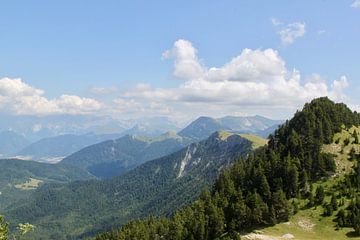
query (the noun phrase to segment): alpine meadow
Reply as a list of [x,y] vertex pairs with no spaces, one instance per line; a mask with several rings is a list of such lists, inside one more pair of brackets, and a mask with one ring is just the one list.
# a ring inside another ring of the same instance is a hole
[[27,1],[13,0],[0,3],[0,114],[0,240],[310,240],[360,239],[360,49],[360,0],[330,1],[235,0],[131,1],[69,1]]

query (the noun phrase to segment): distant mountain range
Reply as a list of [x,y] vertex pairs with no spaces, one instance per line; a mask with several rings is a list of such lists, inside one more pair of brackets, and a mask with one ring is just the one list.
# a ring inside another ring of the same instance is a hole
[[[244,134],[245,138],[236,134],[221,132],[216,132],[205,140],[190,145],[172,154],[147,162],[120,176],[105,180],[95,180],[76,182],[65,184],[48,184],[41,187],[25,202],[7,210],[10,219],[17,219],[37,225],[37,230],[28,237],[36,239],[40,237],[47,239],[81,238],[95,232],[114,227],[114,223],[120,224],[130,219],[151,215],[170,214],[176,209],[194,200],[204,188],[209,187],[220,173],[221,169],[228,166],[241,156],[246,156],[255,146],[259,146],[259,142],[267,143],[260,138]],[[128,136],[120,140],[131,146],[137,146],[132,149],[128,149],[129,153],[136,152],[137,147],[144,150],[144,146],[150,146],[148,142],[143,142],[133,137]],[[247,139],[257,139],[253,142]],[[66,235],[62,234],[66,228]]]
[[26,139],[26,138],[12,131],[4,131],[0,132],[0,157],[8,156],[11,155],[15,154],[20,150],[30,144],[30,141]]
[[227,117],[216,119],[205,117],[201,117],[197,119],[182,130],[178,134],[171,132],[155,137],[143,137],[127,135],[116,140],[112,140],[92,145],[72,154],[61,161],[61,164],[70,164],[87,170],[97,177],[106,178],[120,175],[129,170],[147,161],[164,156],[176,151],[189,144],[206,138],[217,131],[227,131],[243,133],[249,132],[251,133],[265,131],[281,123],[282,122],[267,119],[259,116],[253,117]]
[[87,170],[95,176],[103,178],[107,178],[119,175],[147,161],[164,156],[179,150],[190,143],[193,140],[179,136],[176,133],[171,132],[155,137],[140,137],[128,135],[115,140],[110,140],[89,146],[67,157],[59,163],[76,166]]
[[[5,123],[23,133],[23,136],[12,131],[5,131],[0,134],[0,156],[34,160],[38,161],[56,163],[69,155],[69,159],[78,159],[79,163],[83,157],[92,162],[97,162],[92,166],[88,165],[83,166],[98,176],[112,175],[108,170],[115,172],[123,172],[151,159],[162,156],[189,144],[206,138],[216,131],[229,131],[237,133],[249,133],[267,137],[282,121],[271,120],[260,116],[242,117],[235,117],[229,116],[216,119],[208,117],[200,117],[181,130],[177,134],[173,132],[180,130],[178,126],[167,118],[162,117],[142,119],[133,122],[134,126],[125,130],[125,123],[108,118],[101,118],[85,116],[71,116],[36,117],[22,116],[12,122],[10,117],[0,119],[0,123]],[[148,142],[154,141],[157,143],[151,143],[152,148],[146,147],[147,151],[153,151],[160,154],[140,154],[120,155],[128,146],[122,141],[106,143],[92,147],[89,146],[108,140],[117,139],[127,135],[134,136],[137,141],[142,141],[143,146],[147,146]],[[25,136],[35,139],[41,136],[49,136],[31,143]],[[80,134],[91,129],[94,133]],[[166,151],[166,145],[173,146]],[[169,131],[173,133],[169,135],[163,133]],[[61,134],[65,132],[75,132],[71,134]],[[91,157],[84,156],[88,153]],[[145,140],[144,136],[150,137]],[[79,154],[77,152],[84,148]],[[118,142],[123,142],[119,146]],[[29,125],[31,130],[29,134]],[[137,159],[132,161],[128,159]]]
[[191,123],[178,133],[182,136],[199,140],[206,138],[211,134],[216,131],[230,131],[240,133],[249,133],[256,134],[263,137],[266,137],[281,124],[284,122],[280,120],[272,120],[264,117],[258,116],[242,117],[226,116],[228,117],[218,118],[218,119],[207,117],[200,117]]
[[78,135],[68,134],[49,138],[45,138],[31,144],[24,148],[20,151],[16,153],[16,157],[20,157],[26,159],[31,159],[36,161],[53,163],[57,162],[61,160],[65,157],[87,146],[107,140],[119,138],[122,135],[118,134],[101,134],[103,135],[90,134]]

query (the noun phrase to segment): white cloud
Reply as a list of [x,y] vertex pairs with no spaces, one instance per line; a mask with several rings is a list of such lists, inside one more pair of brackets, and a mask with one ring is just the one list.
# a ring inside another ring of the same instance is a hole
[[[194,67],[181,68],[181,76],[185,81],[176,88],[153,88],[148,85],[141,84],[121,96],[122,101],[135,101],[138,105],[145,106],[142,111],[165,113],[181,113],[186,115],[217,114],[230,114],[241,109],[250,109],[259,113],[264,109],[275,112],[291,112],[313,98],[324,96],[328,96],[337,102],[346,98],[343,91],[348,85],[345,75],[328,85],[320,75],[314,75],[302,80],[299,70],[287,70],[285,61],[280,57],[278,52],[272,49],[257,50],[245,49],[238,55],[220,67],[207,67],[198,61],[197,51],[189,41],[179,40],[182,44],[175,43],[173,49],[165,52],[166,57],[174,57],[174,75],[178,77],[177,69],[184,58],[184,54],[167,54],[175,52],[187,52],[191,49],[190,57],[192,66],[197,66],[201,71],[194,72]],[[159,107],[151,109],[150,104]]]
[[191,42],[184,40],[180,39],[174,43],[174,45],[172,49],[165,52],[162,55],[164,59],[171,58],[175,58],[173,75],[178,78],[183,79],[188,79],[197,78],[203,75],[205,69],[204,68],[197,57],[197,50],[193,47]]
[[283,24],[281,21],[276,18],[270,18],[271,23],[275,26],[278,26]]
[[0,111],[16,114],[42,115],[66,113],[67,114],[88,114],[93,113],[101,108],[102,104],[94,99],[86,98],[82,98],[78,96],[70,95],[63,95],[58,98],[52,99],[47,99],[44,95],[44,91],[33,87],[27,84],[20,79],[2,78],[0,81]]
[[281,29],[278,33],[280,37],[283,44],[285,45],[289,45],[293,43],[297,39],[304,36],[306,31],[306,24],[302,22],[294,22],[294,23],[287,24],[285,28]]
[[[231,59],[222,66],[208,67],[199,60],[196,49],[191,42],[184,40],[177,40],[172,48],[164,53],[162,57],[174,60],[173,73],[175,77],[183,79],[178,86],[170,88],[155,88],[147,84],[139,84],[131,89],[116,92],[116,98],[110,97],[101,101],[94,99],[65,94],[53,99],[45,98],[43,90],[35,88],[27,84],[20,79],[12,79],[6,78],[0,79],[0,111],[18,114],[30,114],[41,115],[67,113],[72,114],[96,114],[111,115],[118,118],[153,116],[165,116],[174,118],[180,121],[185,121],[200,115],[218,116],[223,115],[232,115],[238,112],[250,114],[261,114],[278,118],[287,117],[306,102],[316,97],[327,96],[336,101],[350,102],[344,91],[349,85],[347,78],[343,76],[329,83],[319,75],[314,74],[306,78],[301,77],[300,71],[293,69],[288,69],[285,62],[276,50],[270,49],[245,49],[237,56]],[[98,97],[108,89],[98,88],[94,93],[99,93]]]
[[356,0],[352,3],[351,7],[356,8],[360,8],[360,0]]
[[111,86],[113,87],[106,87],[108,88],[102,87],[93,87],[90,89],[90,93],[91,93],[95,95],[105,95],[112,94],[118,92],[118,88],[115,86]]

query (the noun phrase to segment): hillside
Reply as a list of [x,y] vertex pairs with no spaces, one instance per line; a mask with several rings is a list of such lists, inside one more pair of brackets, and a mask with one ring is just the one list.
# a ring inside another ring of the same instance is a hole
[[177,151],[189,144],[192,140],[178,136],[174,133],[168,133],[155,137],[139,137],[127,135],[118,139],[103,142],[89,146],[67,157],[60,162],[60,164],[76,166],[87,170],[95,176],[103,178],[107,178],[120,175],[147,161],[164,156]]
[[[121,176],[106,180],[98,181],[76,182],[64,185],[47,185],[38,189],[27,202],[7,210],[7,216],[14,221],[18,219],[37,225],[36,231],[30,237],[37,238],[41,237],[55,239],[62,239],[86,235],[117,226],[131,219],[148,216],[150,214],[158,215],[162,214],[169,215],[179,207],[189,203],[198,197],[202,189],[210,186],[217,177],[222,169],[232,164],[234,160],[246,155],[253,149],[252,142],[237,135],[215,133],[209,138],[198,143],[194,143],[175,153],[148,162]],[[63,231],[67,233],[64,237]]]
[[[314,239],[311,234],[301,236],[298,231],[300,226],[303,232],[318,230],[317,237],[322,238],[337,239],[335,234],[331,238],[331,232],[323,235],[321,231],[335,228],[335,224],[325,225],[335,221],[340,228],[353,227],[355,231],[349,233],[345,236],[355,236],[360,234],[359,222],[360,216],[359,212],[360,200],[359,196],[360,192],[360,166],[355,162],[360,162],[359,148],[353,148],[341,147],[330,145],[334,143],[346,146],[350,144],[359,144],[359,137],[356,131],[350,133],[354,136],[343,141],[340,136],[344,135],[343,130],[360,125],[360,114],[351,111],[345,104],[336,104],[327,98],[319,98],[305,105],[303,109],[295,114],[293,118],[278,128],[269,138],[269,142],[267,146],[256,151],[246,160],[237,162],[229,169],[224,171],[217,180],[211,192],[205,191],[196,202],[177,211],[170,219],[164,218],[155,219],[151,218],[130,222],[117,231],[99,236],[97,239],[126,239],[154,239],[154,237],[170,239],[240,239],[241,234],[244,239],[272,239],[273,233],[282,227],[287,230],[276,234],[278,239],[294,238],[296,234],[303,239]],[[348,164],[348,160],[355,161],[353,171],[348,172],[352,164]],[[243,235],[258,228],[261,232]],[[333,211],[339,211],[336,218]],[[263,234],[262,229],[269,235]]]
[[53,163],[58,161],[67,156],[85,147],[105,140],[114,139],[120,136],[119,135],[113,134],[105,134],[101,135],[91,134],[78,135],[68,134],[54,137],[46,138],[40,140],[31,144],[17,152],[16,156],[19,156],[37,161],[44,162],[49,162]]
[[32,161],[27,161],[12,159],[0,159],[0,210],[3,211],[8,206],[17,200],[22,199],[28,196],[40,186],[46,183],[64,183],[79,180],[85,180],[93,178],[90,174],[80,169],[71,167],[40,163]]
[[[322,151],[326,153],[334,154],[337,167],[336,175],[331,178],[324,181],[317,182],[314,186],[313,195],[317,194],[314,189],[320,186],[324,188],[326,194],[324,200],[324,205],[309,207],[309,201],[306,199],[296,199],[299,211],[290,218],[288,222],[277,224],[274,226],[262,229],[242,236],[243,239],[260,240],[266,238],[277,240],[283,239],[284,235],[292,236],[296,239],[303,240],[312,239],[316,240],[319,239],[360,239],[355,237],[354,230],[350,227],[339,227],[337,223],[334,219],[338,214],[341,209],[346,209],[349,204],[346,200],[343,206],[342,204],[341,191],[335,188],[343,181],[346,175],[352,173],[352,168],[355,164],[354,159],[351,158],[352,149],[355,149],[356,154],[360,154],[360,144],[355,142],[354,133],[356,131],[358,139],[360,136],[360,127],[352,127],[349,129],[342,129],[341,132],[335,134],[331,143],[323,145]],[[329,216],[324,216],[326,209],[326,203],[330,202],[333,194],[337,195],[337,209]],[[345,143],[350,140],[348,144]]]

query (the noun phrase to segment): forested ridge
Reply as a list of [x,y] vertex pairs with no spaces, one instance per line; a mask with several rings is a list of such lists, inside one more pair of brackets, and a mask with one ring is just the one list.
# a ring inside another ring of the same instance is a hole
[[[240,160],[229,169],[223,171],[210,191],[204,191],[200,198],[192,204],[179,210],[170,218],[157,218],[153,217],[143,220],[137,220],[130,222],[118,230],[96,236],[98,240],[107,239],[191,239],[197,240],[216,239],[240,239],[240,233],[260,227],[272,225],[289,219],[289,217],[299,209],[288,199],[308,199],[311,204],[322,204],[324,197],[324,189],[317,187],[315,197],[312,192],[312,184],[318,180],[328,178],[335,173],[336,167],[333,154],[321,152],[322,145],[331,142],[335,133],[339,132],[343,128],[349,128],[354,125],[358,126],[360,122],[360,117],[358,113],[352,111],[343,104],[336,104],[325,97],[316,99],[305,105],[302,111],[298,111],[291,120],[281,126],[270,136],[268,145],[252,153],[248,158]],[[356,200],[352,200],[349,211],[355,214],[344,213],[343,224],[354,225],[358,224],[360,233],[360,221],[355,217],[360,216],[360,198],[354,198],[355,189],[350,195]],[[359,175],[356,171],[360,169],[355,167],[355,173],[349,174],[343,183],[356,189],[359,188]]]
[[253,142],[236,134],[221,132],[216,132],[207,139],[190,145],[170,155],[149,161],[123,175],[109,179],[101,180],[78,181],[67,184],[48,184],[41,187],[25,202],[18,203],[7,210],[6,218],[14,224],[20,222],[28,222],[36,226],[36,230],[27,236],[31,239],[76,239],[94,235],[121,225],[132,219],[146,217],[152,214],[163,215],[170,215],[179,208],[191,203],[198,198],[202,190],[212,185],[219,175],[221,169],[230,166],[237,158],[248,155],[253,150]]

